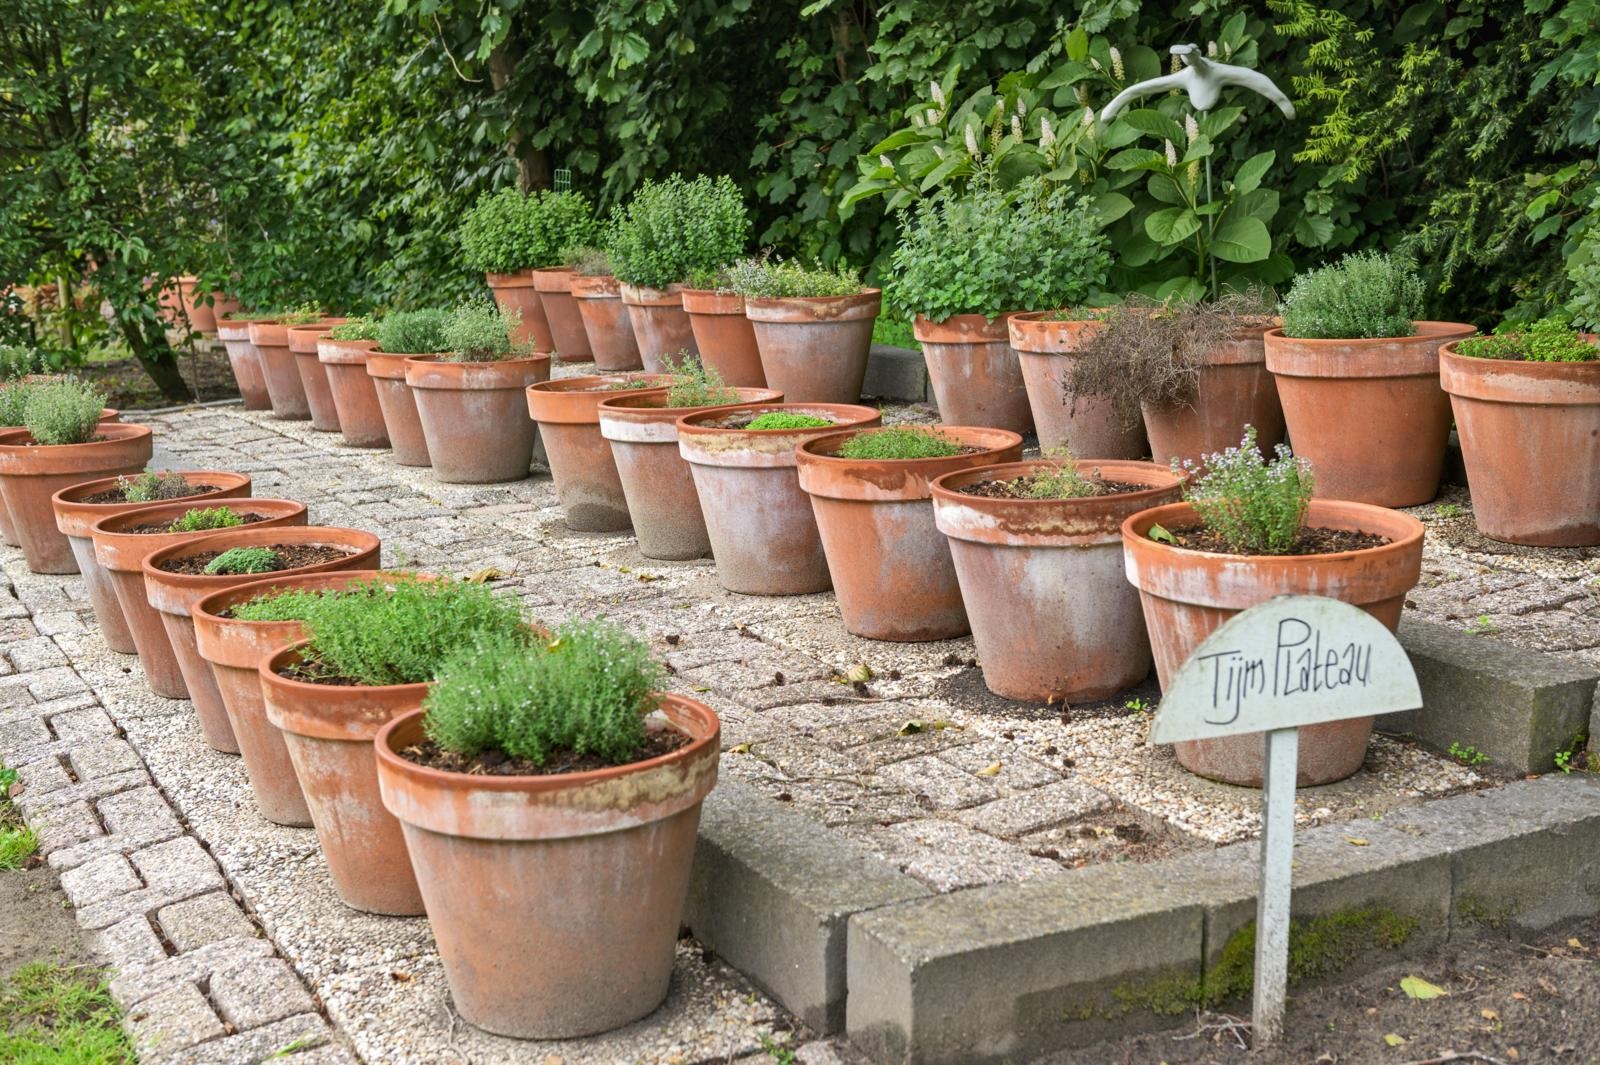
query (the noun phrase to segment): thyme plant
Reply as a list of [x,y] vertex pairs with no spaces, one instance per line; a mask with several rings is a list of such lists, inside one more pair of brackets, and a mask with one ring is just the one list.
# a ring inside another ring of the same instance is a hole
[[449,312],[439,309],[423,309],[385,315],[378,324],[377,337],[379,350],[385,353],[414,355],[439,353],[445,350],[444,324]]
[[1522,327],[1500,326],[1493,335],[1474,337],[1458,342],[1454,349],[1459,355],[1476,358],[1555,363],[1576,363],[1600,360],[1600,348],[1592,341],[1559,320],[1543,319]]
[[1297,276],[1282,308],[1284,336],[1313,339],[1356,339],[1412,336],[1423,310],[1424,284],[1410,260],[1374,252],[1361,252],[1348,255],[1338,262]]
[[237,527],[245,524],[243,518],[228,506],[211,508],[192,508],[169,525],[169,532],[195,532]]
[[744,429],[757,431],[814,428],[830,426],[836,424],[827,419],[797,412],[781,411],[768,411],[758,416],[745,426]]
[[1248,426],[1239,445],[1205,457],[1204,465],[1190,461],[1172,464],[1174,471],[1187,475],[1183,498],[1192,505],[1207,529],[1221,537],[1233,553],[1248,555],[1285,554],[1293,548],[1303,525],[1314,487],[1313,473],[1307,461],[1295,457],[1286,445],[1278,444],[1274,461],[1267,461],[1257,448],[1255,427]]
[[226,550],[210,561],[204,568],[204,573],[210,575],[253,574],[271,572],[281,568],[281,558],[273,549],[265,547],[238,547]]
[[675,173],[662,181],[645,181],[626,204],[614,214],[606,244],[614,274],[622,283],[660,289],[672,284],[710,277],[741,255],[749,236],[750,220],[742,196],[730,177],[686,179]]
[[952,438],[934,429],[917,426],[894,426],[863,431],[851,437],[837,452],[840,457],[859,460],[908,460],[950,457],[961,453],[964,447]]
[[738,402],[738,393],[726,385],[719,371],[684,350],[675,358],[668,355],[662,355],[662,363],[674,379],[668,388],[665,406],[670,408],[718,406]]
[[442,327],[442,338],[450,360],[457,362],[482,362],[509,359],[528,354],[528,348],[513,341],[510,335],[521,323],[520,311],[507,312],[488,302],[472,302],[459,307],[448,316]]
[[73,376],[33,383],[27,390],[22,415],[22,423],[37,443],[43,445],[68,445],[88,442],[97,435],[100,416],[105,404],[105,394]]
[[194,489],[182,474],[174,472],[159,472],[147,470],[131,477],[119,476],[116,483],[126,502],[148,503],[181,498],[195,493]]

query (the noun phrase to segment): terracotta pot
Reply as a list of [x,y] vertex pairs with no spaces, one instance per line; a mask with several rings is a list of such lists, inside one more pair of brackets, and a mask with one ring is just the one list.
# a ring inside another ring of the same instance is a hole
[[1121,525],[1131,514],[1178,500],[1182,481],[1167,468],[1149,463],[1122,461],[1077,463],[1086,475],[1097,469],[1110,480],[1151,486],[1137,492],[1069,499],[1012,499],[966,495],[958,489],[984,481],[1013,479],[1060,466],[1056,462],[1033,460],[946,474],[931,485],[937,528],[947,536],[986,686],[1001,697],[1036,702],[1085,702],[1103,699],[1142,681],[1151,670],[1151,652],[1137,593],[1124,576]]
[[242,308],[240,301],[224,292],[213,290],[211,294],[212,300],[211,308],[219,327],[224,318],[237,315]]
[[[3,489],[0,489],[0,542],[13,547],[20,546],[18,537],[12,523],[8,508],[5,504]],[[102,424],[119,421],[119,412],[110,408],[104,408],[98,421]],[[20,431],[21,427],[17,426],[0,427],[0,434],[7,432]],[[27,380],[43,377],[45,375],[27,375],[22,379]]]
[[858,432],[850,431],[811,438],[800,443],[796,454],[800,487],[809,494],[842,619],[848,631],[863,638],[911,642],[955,638],[971,631],[947,540],[936,526],[929,484],[943,474],[1020,459],[1021,437],[1010,430],[967,427],[945,427],[939,431],[976,451],[942,458],[907,460],[857,460],[838,456],[839,449]]
[[288,327],[269,320],[255,320],[249,324],[249,338],[259,355],[271,407],[275,417],[281,420],[308,420],[311,416],[309,402],[295,357],[289,348]]
[[[90,527],[96,558],[113,587],[152,692],[165,698],[189,699],[191,695],[161,615],[148,603],[141,562],[152,552],[187,540],[201,538],[222,530],[175,533],[133,533],[125,530],[138,525],[177,520],[195,505],[191,503],[163,503],[130,510],[100,519]],[[283,499],[251,499],[235,508],[237,512],[266,516],[252,528],[307,525],[305,504]]]
[[[804,441],[848,429],[873,427],[882,423],[877,409],[856,405],[790,403],[718,408],[678,419],[679,451],[690,465],[721,585],[730,591],[756,595],[792,595],[826,591],[831,585],[828,564],[810,501],[798,482],[796,447]],[[785,411],[834,419],[834,425],[808,429],[749,430],[721,425],[729,420],[748,420],[768,411]]]
[[[1159,679],[1164,689],[1195,648],[1225,621],[1251,606],[1285,594],[1325,596],[1358,606],[1393,630],[1398,626],[1405,596],[1419,579],[1424,535],[1423,524],[1408,515],[1361,503],[1313,500],[1306,520],[1309,526],[1362,531],[1386,536],[1394,542],[1379,547],[1331,554],[1303,556],[1243,556],[1186,550],[1149,539],[1148,532],[1155,523],[1170,529],[1199,523],[1194,509],[1184,502],[1143,511],[1127,519],[1122,526],[1126,573],[1139,592]],[[1371,716],[1304,727],[1300,732],[1298,786],[1331,783],[1353,774],[1362,764],[1372,724]],[[1195,774],[1232,784],[1260,787],[1263,767],[1263,737],[1257,733],[1175,744],[1178,761]]]
[[326,367],[319,359],[319,342],[337,322],[331,320],[311,324],[289,327],[287,333],[289,350],[293,355],[306,397],[313,431],[338,432],[340,425]]
[[26,428],[0,432],[0,503],[7,509],[12,527],[29,569],[36,573],[69,574],[80,572],[70,543],[57,526],[51,499],[56,492],[77,484],[114,475],[139,473],[146,467],[154,449],[150,427],[101,422],[96,439],[81,444],[37,445]]
[[765,388],[766,382],[753,326],[746,316],[744,298],[734,293],[685,288],[682,294],[683,308],[688,317],[702,363],[718,371],[727,385],[734,387]]
[[627,308],[622,304],[620,284],[611,276],[587,276],[574,274],[571,279],[571,293],[577,303],[597,370],[608,372],[643,369],[643,364]]
[[1539,546],[1600,546],[1600,360],[1582,363],[1544,363],[1464,357],[1455,354],[1453,344],[1440,349],[1441,384],[1450,397],[1467,472],[1476,524],[1486,536],[1507,542]]
[[246,410],[270,410],[271,403],[265,380],[265,373],[260,353],[250,339],[250,322],[246,320],[232,320],[225,318],[218,321],[218,336],[225,346],[234,378]]
[[367,373],[367,354],[376,349],[376,341],[340,341],[323,336],[317,342],[317,357],[326,376],[341,433],[347,446],[362,448],[382,448],[390,446],[374,379]]
[[508,274],[486,273],[486,282],[492,291],[496,303],[503,312],[520,314],[520,324],[511,334],[512,340],[519,344],[530,344],[534,352],[549,354],[555,347],[551,331],[535,280],[535,270],[523,270]]
[[573,271],[562,267],[533,270],[534,286],[538,294],[551,334],[556,358],[562,362],[585,362],[593,360],[582,315],[571,290]]
[[1310,461],[1314,472],[1316,497],[1395,507],[1415,505],[1432,500],[1438,492],[1451,420],[1450,402],[1439,384],[1439,346],[1477,333],[1473,326],[1446,322],[1418,321],[1416,336],[1396,338],[1333,340],[1287,338],[1280,329],[1269,330],[1264,337],[1267,367],[1275,376],[1294,453]]
[[424,467],[431,465],[425,437],[414,394],[406,380],[407,363],[438,358],[438,355],[387,353],[374,349],[367,354],[366,370],[374,385],[393,459],[401,465]]
[[348,906],[366,912],[394,915],[418,915],[425,911],[400,823],[385,809],[379,790],[372,740],[389,721],[419,709],[428,687],[425,683],[385,686],[312,684],[281,675],[280,671],[297,662],[307,643],[301,640],[261,661],[258,672],[268,721],[281,731],[338,895]]
[[873,325],[881,309],[881,289],[869,288],[856,295],[836,297],[758,298],[746,299],[746,316],[752,324],[767,385],[783,392],[790,402],[852,404],[860,398],[871,342]]
[[[164,312],[163,316],[175,326],[184,326],[196,333],[211,335],[217,331],[217,313],[212,306],[207,304],[203,295],[197,291],[198,278],[194,276],[183,276],[177,279],[176,286],[163,290],[159,302]],[[221,293],[211,293],[217,297]]]
[[1097,320],[1051,321],[1052,310],[1012,315],[1008,320],[1011,345],[1017,354],[1041,449],[1046,453],[1065,444],[1078,459],[1136,459],[1148,453],[1142,425],[1128,426],[1117,416],[1109,397],[1071,394],[1068,389],[1074,355],[1104,326]]
[[643,365],[647,372],[658,373],[669,372],[662,355],[677,359],[683,351],[698,356],[697,341],[683,303],[683,284],[674,284],[662,289],[621,284],[621,298],[628,312]]
[[[617,393],[599,403],[598,414],[601,435],[608,441],[640,550],[648,559],[683,560],[705,557],[710,551],[710,543],[690,468],[679,453],[676,421],[684,415],[714,409],[710,407],[667,407],[665,390]],[[773,389],[739,388],[735,405],[757,403],[782,403],[783,395]]]
[[443,357],[412,360],[406,366],[406,381],[415,400],[435,477],[446,483],[493,483],[519,480],[529,475],[535,434],[535,424],[529,420],[523,394],[529,386],[549,380],[551,359],[544,353],[514,359],[482,362],[457,362]]
[[701,803],[716,783],[720,734],[718,718],[707,706],[682,696],[662,695],[661,711],[692,742],[664,756],[605,770],[544,776],[486,776],[443,772],[412,763],[395,753],[422,738],[421,713],[394,720],[375,742],[384,804],[402,823],[455,1006],[465,1020],[490,1032],[521,1038],[569,1038],[616,1028],[650,1014],[667,994],[696,839]]
[[1154,462],[1166,466],[1177,460],[1200,462],[1203,457],[1238,445],[1247,425],[1256,427],[1258,448],[1267,456],[1284,438],[1284,417],[1274,376],[1266,370],[1263,337],[1267,325],[1236,334],[1208,352],[1199,368],[1196,395],[1190,404],[1165,409],[1142,404],[1143,418]]
[[299,528],[279,528],[226,530],[158,550],[145,557],[142,567],[147,600],[161,618],[208,743],[216,750],[237,754],[240,750],[212,669],[199,652],[190,612],[192,605],[208,593],[256,579],[256,575],[196,575],[166,572],[162,567],[173,560],[236,547],[252,547],[285,544],[339,547],[347,550],[345,557],[324,563],[281,570],[284,576],[343,570],[381,568],[380,541],[374,534],[352,529],[308,526]]
[[[136,649],[110,577],[96,559],[91,534],[92,526],[102,518],[151,505],[147,503],[86,503],[84,498],[117,488],[117,477],[111,477],[63,488],[50,498],[58,530],[67,538],[87,588],[99,628],[108,646],[117,653],[134,654]],[[181,497],[181,501],[202,505],[209,499],[248,497],[251,492],[251,478],[245,474],[221,471],[185,471],[180,474],[191,485],[212,485],[212,489]]]
[[611,532],[630,528],[628,505],[608,441],[601,434],[598,408],[602,401],[627,393],[605,388],[610,383],[629,380],[670,381],[670,377],[659,375],[588,375],[538,383],[526,389],[526,408],[539,432],[567,526],[575,531]]
[[922,347],[942,423],[953,425],[984,426],[1030,434],[1034,426],[1018,355],[1010,344],[1007,322],[1011,313],[991,320],[980,314],[961,314],[936,323],[919,314],[913,321],[913,334]]

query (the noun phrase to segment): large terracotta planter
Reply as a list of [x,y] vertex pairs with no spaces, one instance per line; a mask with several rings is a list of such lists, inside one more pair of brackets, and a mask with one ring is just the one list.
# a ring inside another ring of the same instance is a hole
[[270,410],[271,404],[265,380],[264,370],[260,353],[250,339],[250,320],[222,318],[218,322],[217,335],[226,348],[232,372],[245,409],[250,410]]
[[572,294],[573,270],[566,268],[557,267],[533,270],[533,281],[551,333],[555,357],[562,362],[585,362],[593,360],[583,319],[576,301]]
[[643,369],[643,363],[628,311],[621,301],[621,287],[614,277],[577,275],[571,277],[571,294],[577,303],[597,370],[609,372]]
[[[1155,523],[1172,530],[1199,522],[1190,504],[1176,503],[1147,510],[1128,518],[1122,527],[1127,579],[1138,588],[1159,678],[1164,689],[1185,660],[1205,638],[1238,612],[1279,595],[1313,595],[1337,599],[1362,608],[1393,631],[1400,621],[1405,596],[1419,579],[1424,535],[1423,525],[1409,515],[1361,503],[1313,500],[1307,518],[1307,525],[1380,534],[1393,542],[1379,547],[1341,553],[1303,556],[1243,556],[1187,550],[1151,540],[1147,534]],[[1300,730],[1298,786],[1326,784],[1348,777],[1361,767],[1373,723],[1370,716],[1310,726]],[[1227,783],[1260,787],[1263,769],[1263,738],[1259,733],[1175,744],[1178,761],[1193,773]]]
[[1274,377],[1265,367],[1264,326],[1240,332],[1210,349],[1198,370],[1197,393],[1190,403],[1164,409],[1145,403],[1141,409],[1154,463],[1169,465],[1175,460],[1201,462],[1203,457],[1238,445],[1247,424],[1257,429],[1257,445],[1267,455],[1284,439],[1284,416]]
[[281,420],[306,420],[311,417],[310,406],[294,354],[290,351],[287,326],[268,320],[255,320],[249,324],[249,337],[259,356],[271,407],[275,417]]
[[37,445],[26,428],[0,432],[0,504],[7,510],[13,532],[31,572],[65,574],[80,572],[70,543],[57,525],[51,499],[56,492],[73,485],[120,474],[136,474],[146,467],[154,450],[150,427],[101,422],[95,439],[82,444]]
[[[826,591],[831,585],[828,564],[811,504],[798,479],[796,449],[805,440],[849,429],[875,427],[882,422],[878,411],[870,407],[840,404],[763,404],[715,409],[683,417],[677,423],[680,453],[690,465],[721,585],[730,591],[755,595],[793,595]],[[770,410],[832,418],[833,425],[807,429],[752,430],[734,427]]]
[[217,335],[219,319],[238,309],[238,302],[220,291],[202,292],[198,289],[198,277],[184,276],[177,279],[176,286],[164,289],[160,295],[159,303],[168,322],[175,326],[186,325],[193,332],[208,336]]
[[[192,698],[161,615],[148,603],[141,562],[154,551],[221,531],[135,533],[127,530],[143,524],[168,523],[181,517],[196,505],[185,503],[151,505],[102,518],[89,528],[97,560],[112,585],[152,693],[170,699]],[[289,499],[251,499],[234,507],[237,513],[264,516],[253,527],[304,526],[307,522],[306,505]],[[205,694],[215,697],[214,691],[206,690]]]
[[1041,450],[1047,452],[1066,445],[1075,457],[1089,459],[1138,459],[1147,453],[1142,425],[1128,426],[1119,418],[1109,397],[1097,395],[1074,395],[1068,390],[1074,355],[1104,327],[1100,320],[1052,320],[1053,310],[1012,315],[1007,321],[1011,344],[1017,354]]
[[337,408],[335,404],[326,367],[319,359],[319,342],[339,320],[329,320],[316,323],[289,327],[286,332],[289,349],[293,356],[306,398],[313,430],[323,432],[337,432],[340,428]]
[[621,299],[629,315],[644,368],[647,372],[658,373],[668,372],[663,356],[678,359],[683,351],[698,356],[697,341],[683,303],[684,285],[674,284],[664,289],[621,284]]
[[682,294],[683,308],[688,317],[702,363],[718,372],[728,386],[761,388],[767,385],[753,326],[746,315],[744,298],[735,293],[685,288]]
[[190,613],[194,604],[208,593],[256,579],[256,575],[216,575],[172,573],[162,568],[177,559],[239,547],[258,547],[279,544],[344,548],[345,556],[328,562],[280,570],[283,576],[380,567],[380,540],[369,532],[343,528],[310,526],[295,528],[238,529],[224,531],[157,550],[144,559],[142,568],[148,605],[160,615],[208,744],[221,752],[240,752],[213,670],[198,650],[194,625]]
[[1010,313],[991,320],[980,314],[961,314],[936,323],[919,314],[913,321],[913,334],[922,347],[941,420],[944,424],[1000,428],[1020,433],[1033,432],[1034,423],[1018,355],[1011,346],[1007,323]]
[[317,357],[326,376],[340,431],[347,446],[362,448],[382,448],[390,446],[374,379],[367,372],[367,355],[376,348],[376,342],[335,340],[323,335],[317,341]]
[[526,388],[549,379],[551,359],[544,353],[513,359],[482,362],[457,362],[443,357],[412,360],[406,366],[406,383],[413,393],[435,477],[447,483],[490,483],[520,480],[528,475],[536,432],[523,399]]
[[1018,460],[1021,452],[1021,436],[1009,430],[967,427],[943,427],[940,432],[974,451],[941,458],[890,460],[845,459],[836,452],[857,433],[851,430],[801,441],[796,454],[800,487],[809,495],[843,621],[849,632],[869,639],[907,641],[950,639],[967,634],[970,628],[948,542],[936,526],[929,485],[945,473]]
[[[618,393],[602,400],[598,408],[600,432],[609,444],[640,552],[650,559],[683,560],[705,557],[710,551],[710,543],[690,469],[679,452],[676,422],[680,417],[713,407],[667,407],[665,390]],[[773,389],[739,388],[735,404],[782,403],[783,395]]]
[[[64,488],[52,495],[51,502],[58,530],[66,537],[85,583],[100,631],[108,646],[117,653],[134,654],[136,648],[110,578],[95,556],[91,532],[93,525],[102,518],[151,505],[139,502],[89,503],[86,498],[117,488],[117,477],[110,477]],[[185,471],[180,474],[190,485],[213,487],[176,500],[196,505],[207,505],[206,500],[250,496],[252,479],[245,474],[222,471]]]
[[1415,505],[1434,499],[1440,484],[1451,419],[1450,401],[1440,386],[1438,350],[1442,344],[1476,334],[1473,325],[1419,320],[1414,337],[1338,340],[1288,338],[1278,329],[1269,330],[1264,337],[1267,368],[1274,374],[1294,453],[1310,461],[1314,472],[1316,497],[1395,507]]
[[373,383],[394,460],[401,465],[424,467],[431,465],[431,461],[415,397],[406,379],[407,363],[440,357],[435,355],[388,353],[374,349],[367,354],[366,370]]
[[715,714],[701,703],[676,695],[662,695],[661,712],[692,742],[664,756],[599,771],[529,777],[452,774],[417,765],[396,753],[423,738],[421,713],[394,720],[376,738],[378,773],[385,806],[401,820],[455,1007],[466,1021],[494,1033],[521,1038],[574,1038],[619,1027],[651,1013],[667,994],[695,845],[701,804],[716,782],[721,727]]
[[998,498],[963,494],[961,488],[985,481],[1007,481],[1059,464],[1035,459],[942,475],[931,485],[937,528],[947,536],[986,686],[1004,698],[1037,702],[1085,702],[1104,699],[1145,679],[1153,661],[1137,592],[1124,575],[1121,524],[1132,514],[1179,499],[1181,480],[1167,468],[1149,463],[1122,461],[1077,463],[1086,475],[1097,469],[1108,480],[1150,486],[1140,491],[1071,499]]
[[533,352],[548,353],[555,349],[551,331],[535,280],[535,270],[524,270],[508,274],[486,273],[486,282],[492,291],[496,303],[504,313],[520,315],[519,324],[511,336],[514,343],[531,345]]
[[1455,354],[1453,344],[1440,348],[1440,382],[1450,397],[1469,482],[1475,522],[1484,535],[1507,542],[1539,546],[1600,546],[1600,360],[1581,363],[1546,363],[1464,357]]
[[538,383],[526,389],[526,411],[537,426],[567,526],[575,531],[598,532],[620,531],[631,526],[627,502],[610,446],[600,432],[599,403],[615,396],[636,394],[607,388],[609,384],[629,380],[645,380],[666,384],[671,378],[660,375],[588,375]]
[[856,295],[833,297],[751,298],[745,301],[746,313],[755,335],[767,385],[784,393],[790,403],[852,404],[860,400],[874,323],[881,309],[881,289],[869,288]]
[[425,911],[400,824],[385,808],[380,795],[372,740],[390,720],[418,710],[429,686],[425,683],[385,686],[314,684],[283,676],[281,671],[298,661],[307,643],[301,640],[261,661],[258,672],[268,721],[281,731],[337,892],[346,904],[361,911],[392,915],[418,915]]

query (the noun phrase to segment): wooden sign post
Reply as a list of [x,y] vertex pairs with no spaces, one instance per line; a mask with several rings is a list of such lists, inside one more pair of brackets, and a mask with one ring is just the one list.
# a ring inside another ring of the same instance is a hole
[[1279,1039],[1282,1029],[1287,977],[1298,732],[1302,726],[1418,708],[1423,702],[1410,660],[1394,635],[1376,618],[1345,602],[1313,596],[1282,596],[1245,610],[1219,627],[1185,661],[1165,691],[1148,739],[1153,744],[1262,732],[1266,742],[1252,1021],[1254,1044],[1262,1047]]

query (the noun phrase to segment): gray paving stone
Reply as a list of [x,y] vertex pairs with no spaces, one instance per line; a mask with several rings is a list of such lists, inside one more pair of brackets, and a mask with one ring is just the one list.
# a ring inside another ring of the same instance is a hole
[[891,763],[878,771],[882,777],[905,788],[917,796],[925,798],[931,809],[956,810],[995,800],[999,794],[994,784],[970,771],[953,766],[936,754]]
[[32,824],[39,839],[40,853],[49,856],[63,849],[70,848],[103,836],[104,832],[90,805],[86,801],[58,807],[38,816]]
[[971,774],[987,774],[984,778],[999,790],[1012,791],[1031,789],[1061,779],[1060,771],[1028,756],[1019,744],[1005,741],[990,740],[950,747],[938,755],[940,760]]
[[27,683],[28,690],[38,702],[86,692],[87,687],[83,679],[71,667],[59,667],[22,674]]
[[80,781],[103,779],[132,771],[142,770],[144,766],[136,751],[125,739],[113,736],[74,742],[70,748],[69,760],[75,773]]
[[111,854],[104,856],[61,875],[61,886],[69,901],[80,910],[87,906],[141,889],[143,884],[131,863],[124,856]]
[[1102,792],[1069,779],[1056,781],[1032,790],[962,811],[957,816],[962,822],[976,829],[1001,838],[1014,838],[1100,813],[1112,807],[1114,802]]
[[259,959],[250,964],[219,973],[211,979],[209,988],[211,996],[223,1018],[240,1030],[256,1028],[296,1014],[313,1012],[315,1008],[312,998],[288,964],[279,957]]
[[101,737],[108,737],[116,735],[116,727],[103,708],[97,706],[50,714],[50,725],[57,737],[64,741],[75,742]]
[[85,948],[119,970],[126,970],[150,965],[162,960],[167,956],[163,945],[146,917],[129,918],[102,929],[90,930],[84,933]]
[[202,1044],[164,1058],[162,1065],[280,1065],[358,1065],[358,1060],[347,1047],[338,1042],[327,1024],[319,1015],[307,1012],[268,1025]]
[[165,800],[152,786],[131,789],[101,798],[95,806],[108,832],[52,852],[49,856],[51,866],[59,871],[69,869],[107,853],[127,854],[181,836],[183,829]]
[[156,914],[156,921],[166,937],[181,954],[207,944],[230,939],[250,937],[256,935],[256,929],[233,899],[226,892],[213,892],[161,908]]
[[40,793],[31,788],[13,797],[15,804],[30,821],[51,809],[77,802],[91,801],[149,783],[149,775],[142,768],[73,784],[69,782]]
[[182,983],[170,986],[145,1000],[126,1014],[125,1025],[141,1057],[147,1060],[163,1060],[175,1053],[224,1035],[224,1027],[204,996],[193,984]]
[[73,782],[71,776],[58,758],[51,757],[22,766],[18,770],[18,784],[19,790],[15,796],[19,806],[25,806],[25,800],[29,803],[41,802],[43,796],[71,786]]
[[158,994],[176,983],[196,984],[214,979],[217,975],[242,966],[248,967],[263,958],[271,958],[274,953],[272,944],[267,940],[256,938],[242,938],[208,944],[186,953],[158,959],[148,964],[126,968],[111,980],[110,990],[114,998],[126,1008]]
[[69,660],[54,641],[45,635],[11,642],[5,648],[5,654],[20,673],[29,674],[67,665]]
[[87,928],[104,927],[127,917],[150,913],[170,904],[225,887],[223,878],[214,861],[202,849],[193,837],[185,836],[132,853],[132,861],[147,884],[143,889],[98,902],[80,909],[78,915],[80,926]]

